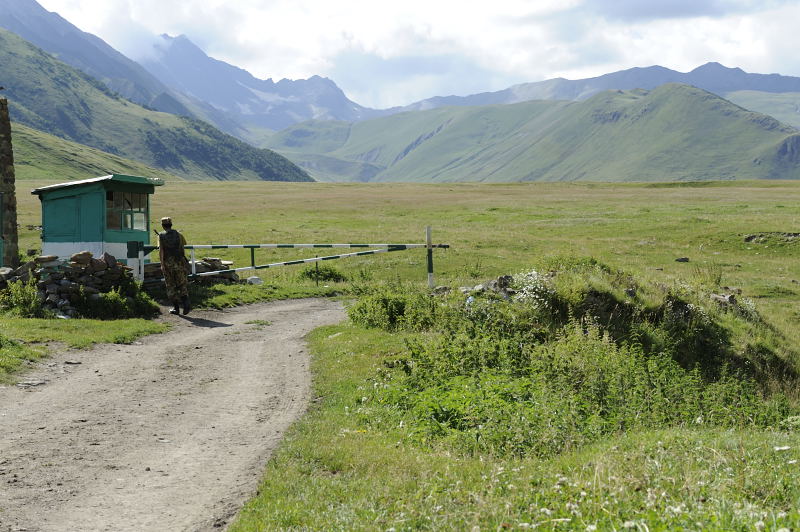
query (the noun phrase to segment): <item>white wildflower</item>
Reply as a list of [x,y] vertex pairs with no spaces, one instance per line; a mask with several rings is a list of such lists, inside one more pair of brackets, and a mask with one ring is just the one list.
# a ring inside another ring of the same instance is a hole
[[552,293],[552,289],[548,286],[545,278],[535,270],[521,273],[514,276],[514,280],[517,287],[517,293],[515,297],[517,300],[530,305],[537,309],[546,308],[549,304]]

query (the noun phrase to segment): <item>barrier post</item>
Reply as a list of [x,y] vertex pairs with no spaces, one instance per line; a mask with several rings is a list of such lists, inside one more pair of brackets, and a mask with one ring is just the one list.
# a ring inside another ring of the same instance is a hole
[[196,275],[196,263],[195,250],[193,247],[191,250],[191,272],[193,276]]
[[140,244],[138,251],[138,255],[137,280],[144,281],[144,256],[145,258],[144,250],[144,246]]
[[429,289],[435,288],[433,262],[432,232],[431,226],[427,226],[426,231],[427,262],[428,282]]

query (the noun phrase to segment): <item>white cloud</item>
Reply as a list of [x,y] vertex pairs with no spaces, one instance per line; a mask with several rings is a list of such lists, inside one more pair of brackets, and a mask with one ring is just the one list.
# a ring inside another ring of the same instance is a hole
[[[795,24],[800,18],[800,7],[796,1],[714,0],[494,0],[409,0],[391,3],[362,0],[180,0],[39,0],[47,9],[56,11],[82,29],[96,34],[134,59],[147,48],[140,45],[146,34],[185,34],[211,56],[244,68],[260,78],[305,78],[315,74],[332,77],[350,95],[364,105],[383,106],[409,103],[409,99],[451,93],[476,92],[484,79],[483,91],[500,89],[496,84],[539,80],[559,76],[580,78],[636,66],[657,64],[685,71],[712,60],[754,72],[776,71],[789,75],[800,75],[800,61],[794,57],[797,41]],[[337,61],[352,54],[385,61],[388,68],[404,58],[458,58],[456,67],[437,72],[408,70],[404,80],[379,72],[344,72]]]

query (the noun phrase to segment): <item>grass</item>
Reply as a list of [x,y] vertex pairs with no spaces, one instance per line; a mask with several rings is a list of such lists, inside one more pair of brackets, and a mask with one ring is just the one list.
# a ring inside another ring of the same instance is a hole
[[44,133],[15,122],[12,126],[12,133],[15,162],[15,176],[18,182],[34,179],[46,179],[57,174],[62,181],[83,179],[116,173],[130,175],[144,175],[169,181],[181,179],[162,170],[155,169],[141,163]]
[[359,530],[515,529],[534,528],[574,530],[648,529],[653,530],[743,530],[757,528],[759,521],[771,529],[796,526],[800,519],[796,503],[800,495],[800,434],[771,431],[683,428],[626,433],[550,459],[459,455],[444,449],[432,450],[409,442],[403,426],[376,431],[361,397],[372,394],[367,385],[381,359],[403,350],[403,335],[361,330],[348,324],[319,329],[310,336],[314,350],[315,391],[319,399],[304,420],[296,426],[269,464],[257,496],[243,509],[231,531],[292,529]]
[[37,349],[18,341],[13,340],[0,334],[0,383],[10,382],[12,374],[21,369],[26,362],[35,360],[39,358],[44,354],[43,350]]
[[[742,288],[744,296],[759,296],[759,309],[795,343],[800,339],[793,317],[800,311],[800,301],[793,293],[799,291],[800,272],[794,265],[800,254],[800,241],[778,245],[744,241],[747,234],[800,232],[796,210],[784,206],[798,204],[800,184],[792,181],[727,182],[706,186],[656,187],[632,184],[504,184],[398,185],[170,182],[153,196],[152,219],[170,215],[191,244],[373,241],[424,242],[424,227],[432,224],[434,241],[451,244],[452,249],[434,252],[435,273],[440,283],[471,286],[491,277],[524,270],[537,258],[566,252],[595,257],[610,265],[659,282],[691,278],[697,266],[716,268],[725,286]],[[378,282],[398,278],[423,282],[426,278],[424,250],[408,251],[335,261],[336,268],[350,279],[370,278]],[[25,190],[56,182],[34,180],[17,183],[21,249],[40,249],[38,226],[41,222],[39,201]],[[258,271],[266,284],[286,289],[299,285],[297,266]],[[261,264],[323,254],[324,250],[256,250],[256,263]],[[213,250],[206,253],[235,261],[237,267],[250,263],[249,252],[241,250]],[[675,258],[689,256],[690,263],[676,263]]]
[[97,343],[130,343],[143,336],[164,332],[169,329],[168,325],[140,319],[110,321],[90,320],[86,319],[74,320],[17,318],[8,316],[0,316],[0,372],[0,382],[8,382],[12,380],[15,373],[23,369],[26,361],[33,361],[47,354],[48,348],[39,344],[53,342],[62,343],[72,348],[83,349]]
[[[341,284],[318,286],[312,283],[302,282],[281,284],[272,282],[260,285],[238,284],[190,285],[189,292],[193,307],[204,309],[220,309],[261,302],[265,302],[288,299],[296,299],[314,297],[334,297],[342,294],[347,288]],[[158,291],[153,294],[156,298],[166,302],[166,294],[162,291]]]
[[0,324],[0,333],[15,340],[27,343],[37,343],[56,342],[65,344],[73,348],[85,348],[97,343],[130,343],[141,337],[146,335],[164,332],[169,329],[168,325],[141,319],[132,319],[108,321],[86,319],[74,320],[46,319],[12,318],[4,316]]
[[[249,503],[231,530],[316,529],[407,529],[522,528],[623,529],[625,524],[642,529],[739,529],[797,527],[799,433],[775,428],[724,428],[702,425],[639,429],[607,435],[558,456],[468,454],[440,443],[433,445],[404,437],[406,427],[383,425],[365,416],[378,411],[361,399],[373,397],[374,384],[390,362],[404,357],[407,340],[418,341],[421,334],[363,329],[346,323],[313,332],[315,401],[307,418],[297,424],[268,467],[259,496]],[[158,190],[153,201],[153,219],[170,214],[191,243],[422,242],[426,224],[433,226],[434,241],[451,244],[452,249],[433,253],[438,284],[470,287],[499,275],[525,271],[552,255],[592,256],[614,269],[624,269],[648,286],[714,286],[714,290],[750,300],[769,328],[748,327],[730,318],[741,341],[731,348],[789,346],[775,352],[794,368],[799,367],[792,350],[800,342],[800,268],[800,242],[769,239],[745,242],[746,235],[800,232],[800,218],[792,207],[800,201],[800,182],[759,181],[672,186],[633,184],[509,184],[397,185],[172,182]],[[335,265],[351,282],[328,285],[336,293],[399,280],[425,285],[425,252],[413,250],[337,261]],[[211,288],[221,307],[273,292],[288,296],[317,290],[316,284],[298,279],[302,266],[259,270],[264,286]],[[19,194],[22,249],[38,246],[39,205],[33,197]],[[316,250],[257,250],[257,264],[313,256]],[[239,265],[249,264],[249,252],[215,249],[212,253]],[[391,422],[396,414],[388,410],[382,419]],[[689,257],[689,263],[674,262],[677,257]],[[643,305],[652,294],[642,293]]]

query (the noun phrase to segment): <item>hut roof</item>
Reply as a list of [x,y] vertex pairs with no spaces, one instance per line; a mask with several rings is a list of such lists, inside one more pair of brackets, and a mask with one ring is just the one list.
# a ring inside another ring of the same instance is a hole
[[43,192],[59,189],[78,186],[105,181],[111,181],[145,185],[158,186],[164,185],[164,181],[156,178],[149,178],[137,176],[132,176],[120,174],[109,175],[76,181],[72,181],[38,188],[31,191],[32,194],[39,195]]

